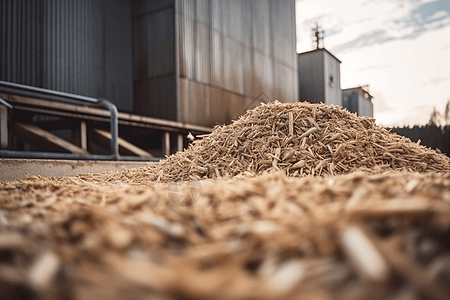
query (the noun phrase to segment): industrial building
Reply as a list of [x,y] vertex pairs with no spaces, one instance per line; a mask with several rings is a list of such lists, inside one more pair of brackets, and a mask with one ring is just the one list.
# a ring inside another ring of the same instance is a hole
[[342,97],[343,107],[347,108],[350,111],[355,113],[359,116],[364,116],[373,117],[373,105],[372,100],[373,96],[369,92],[369,87],[369,85],[361,86],[352,88],[344,89],[342,91]]
[[304,101],[312,103],[322,103],[336,105],[343,107],[360,116],[366,116],[373,117],[373,110],[372,95],[369,94],[368,85],[345,89],[341,89],[340,70],[341,61],[323,46],[323,31],[320,31],[320,27],[317,23],[314,30],[313,45],[314,50],[298,54],[299,90],[299,101]]
[[340,75],[340,67],[341,61],[325,48],[318,48],[311,51],[305,52],[298,54],[299,88],[299,100],[314,103],[319,103],[332,104],[342,106],[342,99]]
[[[293,0],[263,0],[233,1],[211,0],[68,0],[43,0],[29,1],[3,0],[0,4],[0,64],[0,97],[4,104],[2,120],[8,119],[8,129],[3,131],[1,157],[23,155],[17,152],[64,152],[78,158],[97,153],[115,152],[115,157],[124,154],[144,157],[166,155],[182,149],[188,144],[185,137],[189,132],[208,133],[215,124],[229,122],[261,102],[276,99],[286,102],[298,102],[298,75],[295,46],[295,4]],[[119,110],[113,123],[114,112],[108,101]],[[110,113],[99,107],[103,105],[109,107]]]

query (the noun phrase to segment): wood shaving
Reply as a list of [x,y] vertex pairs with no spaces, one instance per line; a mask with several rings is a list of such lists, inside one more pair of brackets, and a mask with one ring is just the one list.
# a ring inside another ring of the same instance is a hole
[[170,156],[164,161],[144,168],[99,174],[84,174],[74,177],[50,178],[30,175],[24,179],[0,183],[0,294],[2,299],[230,299],[450,299],[450,178],[448,158],[375,125],[372,118],[361,118],[334,106],[301,103],[283,104],[276,102],[259,106],[228,126],[217,126],[212,133],[194,141],[186,151]]
[[[201,179],[217,179],[224,176],[229,178],[240,175],[246,172],[254,175],[281,170],[289,176],[301,177],[310,176],[322,176],[346,174],[359,170],[373,174],[391,170],[413,172],[450,172],[450,159],[445,156],[375,124],[375,119],[367,117],[359,117],[340,107],[302,102],[296,103],[282,103],[275,101],[267,104],[263,104],[248,112],[228,125],[216,126],[211,134],[203,135],[201,139],[197,139],[183,152],[176,153],[159,163],[152,163],[147,167],[104,175],[85,175],[84,180],[97,182],[116,181],[139,183],[158,181],[163,182],[189,181],[193,177]],[[301,172],[297,172],[299,161],[304,161],[304,167]],[[283,158],[283,163],[274,162],[274,157]]]
[[[82,178],[46,178],[34,176],[0,184],[0,254],[0,289],[11,291],[16,286],[47,299],[146,299],[150,298],[173,299],[300,299],[321,297],[327,299],[384,299],[402,293],[430,299],[446,299],[450,294],[442,283],[449,269],[450,205],[450,175],[433,173],[424,174],[391,172],[371,175],[361,172],[331,177],[289,177],[282,171],[250,178],[245,176],[229,180],[201,181],[202,192],[199,201],[189,207],[175,206],[168,197],[168,184],[156,183],[150,185],[109,183],[89,184]],[[50,193],[55,198],[43,207],[35,199],[45,199]],[[21,297],[13,293],[10,298]],[[373,285],[377,285],[375,295]]]

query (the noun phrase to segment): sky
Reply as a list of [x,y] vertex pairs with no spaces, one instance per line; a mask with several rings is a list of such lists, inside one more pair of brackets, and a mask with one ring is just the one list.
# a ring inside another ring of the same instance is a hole
[[369,84],[374,106],[374,114],[377,124],[385,126],[405,126],[422,125],[427,124],[434,107],[443,114],[446,102],[450,100],[450,0],[296,0],[297,42],[297,52],[312,51],[312,29],[317,21],[325,32],[324,47],[341,60],[341,88],[347,88]]

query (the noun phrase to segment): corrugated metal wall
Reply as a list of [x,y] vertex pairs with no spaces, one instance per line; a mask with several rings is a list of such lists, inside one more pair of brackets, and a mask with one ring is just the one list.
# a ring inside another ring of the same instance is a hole
[[298,71],[300,75],[299,78],[299,100],[314,103],[325,102],[324,73],[324,55],[322,51],[309,51],[298,55]]
[[[177,120],[177,98],[175,49],[176,45],[175,38],[175,25],[174,0],[168,0],[159,1],[151,0],[133,0],[133,28],[134,50],[133,60],[134,70],[133,82],[134,90],[134,111],[139,114],[168,119]],[[186,59],[187,61],[192,63],[194,59]]]
[[1,34],[0,57],[0,80],[7,81],[99,98],[103,97],[110,100],[123,110],[131,110],[132,106],[131,17],[131,5],[130,0],[3,0],[0,3],[0,30]]
[[350,90],[345,90],[343,91],[342,92],[342,97],[343,107],[350,111],[350,112],[357,113],[358,111],[358,93]]
[[342,106],[342,94],[340,84],[340,61],[325,49],[318,49],[306,52],[305,52],[298,55],[299,89],[300,90],[299,95],[300,101],[305,101],[313,103],[317,103],[322,102],[328,104],[332,104]]
[[364,97],[365,92],[362,88],[356,87],[358,88],[347,89],[342,91],[342,99],[343,107],[348,109],[350,111],[358,114],[358,116],[364,116],[373,117],[373,105],[372,101]]
[[179,121],[208,125],[227,122],[245,113],[245,109],[262,90],[273,99],[288,102],[298,101],[298,84],[297,59],[295,49],[295,29],[294,0],[175,0],[178,45],[179,79]]
[[324,77],[325,101],[326,104],[332,104],[342,106],[342,95],[340,83],[340,62],[326,51],[323,52],[324,58]]
[[374,116],[373,111],[373,104],[370,100],[360,96],[358,106],[359,106],[358,115],[363,116],[373,117]]
[[294,0],[19,0],[2,0],[0,4],[1,12],[0,79],[35,86],[94,97],[104,97],[110,99],[122,110],[132,110],[136,113],[204,125],[213,125],[218,122],[227,122],[245,112],[244,110],[261,91],[265,92],[270,98],[290,102],[298,101],[297,66],[295,48],[295,29]]

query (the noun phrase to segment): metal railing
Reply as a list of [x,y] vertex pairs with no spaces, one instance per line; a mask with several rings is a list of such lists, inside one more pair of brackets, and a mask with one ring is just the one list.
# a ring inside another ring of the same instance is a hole
[[[79,105],[102,106],[109,110],[110,114],[110,127],[111,139],[110,144],[111,158],[115,160],[119,160],[118,129],[118,111],[116,106],[108,100],[101,98],[94,98],[56,91],[3,81],[0,81],[0,93],[3,93],[27,97],[41,99]],[[35,153],[29,152],[25,156],[29,155],[30,158],[34,158],[40,155],[40,157],[49,157],[82,158],[78,155],[70,154],[61,154],[42,152]],[[17,151],[13,151],[1,150],[3,157],[17,155]],[[96,159],[101,158],[97,154]]]

